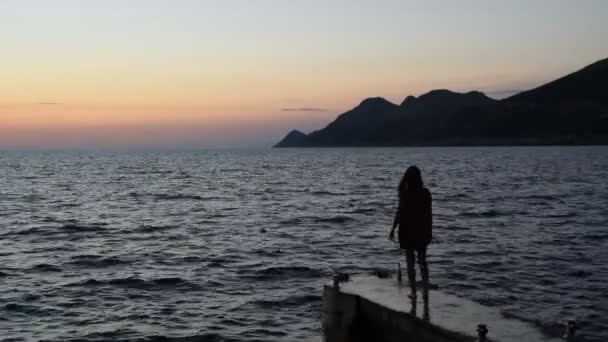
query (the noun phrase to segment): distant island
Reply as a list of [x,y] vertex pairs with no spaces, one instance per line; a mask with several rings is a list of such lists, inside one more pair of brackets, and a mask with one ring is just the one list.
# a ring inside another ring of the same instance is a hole
[[379,97],[365,99],[356,107],[340,115],[325,128],[306,134],[296,130],[290,132],[274,147],[354,147],[377,146],[438,146],[461,145],[541,145],[564,144],[608,144],[608,57],[580,70],[534,89],[523,92],[502,100],[495,100],[478,91],[458,93],[447,90],[433,90],[418,97],[408,96],[399,106]]

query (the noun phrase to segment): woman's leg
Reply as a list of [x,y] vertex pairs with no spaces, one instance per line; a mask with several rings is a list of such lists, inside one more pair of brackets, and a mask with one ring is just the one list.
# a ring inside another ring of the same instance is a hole
[[417,251],[418,257],[418,261],[420,269],[423,286],[423,298],[428,301],[429,283],[429,276],[428,265],[426,257],[426,248],[422,248],[424,249],[420,249]]
[[411,289],[411,295],[414,296],[416,295],[416,269],[415,271],[416,258],[414,249],[406,249],[405,251],[406,257],[408,277],[409,284]]

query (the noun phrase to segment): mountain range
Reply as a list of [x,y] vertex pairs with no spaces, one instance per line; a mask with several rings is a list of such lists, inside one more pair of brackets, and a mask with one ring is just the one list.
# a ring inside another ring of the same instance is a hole
[[495,100],[478,91],[459,93],[443,89],[433,90],[418,97],[409,96],[399,105],[379,97],[365,99],[356,107],[340,115],[324,128],[307,134],[293,130],[274,147],[332,147],[474,145],[539,145],[562,144],[608,144],[608,57],[575,72],[531,90],[525,91],[501,100]]

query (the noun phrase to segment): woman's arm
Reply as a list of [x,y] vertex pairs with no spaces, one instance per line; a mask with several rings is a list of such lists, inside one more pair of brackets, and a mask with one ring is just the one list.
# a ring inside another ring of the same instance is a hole
[[430,243],[432,239],[432,227],[433,223],[432,214],[432,197],[430,192],[427,192],[426,215],[426,240]]
[[399,224],[400,220],[399,210],[397,209],[393,223],[392,228],[389,234],[389,238],[390,240],[394,240],[394,233],[396,229]]

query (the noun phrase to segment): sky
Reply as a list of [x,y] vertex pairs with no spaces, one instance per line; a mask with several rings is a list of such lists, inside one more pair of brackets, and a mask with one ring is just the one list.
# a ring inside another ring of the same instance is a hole
[[323,126],[367,97],[380,96],[398,104],[408,95],[419,95],[437,87],[459,91],[480,90],[497,99],[539,85],[608,56],[608,0],[420,1],[398,0],[307,0],[225,0],[221,1],[191,0],[0,0],[0,148],[131,147],[161,146],[168,147],[269,146],[293,128],[308,132]]

